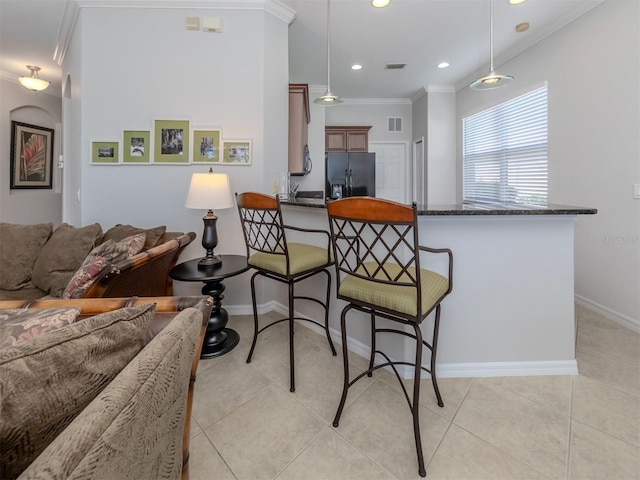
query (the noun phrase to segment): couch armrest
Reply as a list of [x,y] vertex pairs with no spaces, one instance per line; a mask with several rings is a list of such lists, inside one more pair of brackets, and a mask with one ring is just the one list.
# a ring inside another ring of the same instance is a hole
[[84,293],[83,298],[142,296],[171,296],[173,292],[172,280],[169,276],[169,271],[176,263],[184,248],[196,238],[194,231],[181,235],[164,243],[121,261],[106,268],[96,280]]

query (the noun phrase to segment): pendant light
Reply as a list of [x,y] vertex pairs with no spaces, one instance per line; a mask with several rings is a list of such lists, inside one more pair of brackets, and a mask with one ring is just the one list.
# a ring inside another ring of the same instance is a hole
[[331,92],[330,81],[330,12],[330,0],[327,0],[327,90],[325,94],[315,99],[313,103],[325,106],[329,106],[338,104],[343,103],[343,99],[335,95]]
[[497,74],[494,70],[493,56],[494,56],[493,50],[494,50],[493,44],[494,30],[494,0],[490,0],[490,70],[487,75],[476,80],[470,84],[470,88],[476,90],[487,90],[501,87],[511,82],[514,78],[514,77],[506,75]]
[[40,67],[36,66],[27,65],[27,67],[31,72],[30,76],[20,76],[18,79],[19,83],[24,87],[30,90],[37,91],[41,91],[47,88],[50,84],[50,82],[39,78],[38,73],[41,69]]

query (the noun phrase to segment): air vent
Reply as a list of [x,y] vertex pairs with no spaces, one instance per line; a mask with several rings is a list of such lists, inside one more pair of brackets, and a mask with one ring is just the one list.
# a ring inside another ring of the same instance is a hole
[[402,125],[403,121],[402,117],[388,117],[388,132],[402,132]]
[[403,69],[406,65],[407,64],[399,63],[388,63],[390,64],[386,64],[385,68],[388,69]]

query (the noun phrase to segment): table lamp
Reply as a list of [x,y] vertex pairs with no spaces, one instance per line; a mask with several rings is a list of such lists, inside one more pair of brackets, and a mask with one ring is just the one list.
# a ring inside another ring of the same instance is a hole
[[206,256],[199,261],[198,268],[204,269],[219,266],[222,262],[220,255],[214,255],[214,250],[218,242],[216,224],[218,217],[214,214],[213,209],[224,209],[234,207],[228,175],[216,173],[210,168],[208,173],[193,173],[186,200],[185,207],[195,209],[208,209],[207,214],[203,217],[204,229],[202,240],[202,245],[206,251]]

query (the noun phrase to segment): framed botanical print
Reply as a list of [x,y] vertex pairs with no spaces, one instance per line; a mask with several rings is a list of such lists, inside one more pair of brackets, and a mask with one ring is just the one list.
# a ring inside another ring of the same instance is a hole
[[52,189],[53,152],[54,130],[49,128],[13,121],[11,125],[10,183],[10,189]]
[[153,142],[154,146],[154,163],[175,164],[188,164],[190,157],[190,120],[155,120],[154,125],[154,138]]
[[150,136],[150,132],[148,131],[125,130],[123,133],[123,138],[122,151],[123,163],[150,164],[150,153],[151,147]]
[[221,130],[198,130],[194,129],[193,134],[193,163],[220,163],[222,155],[221,134]]
[[223,164],[236,165],[251,165],[251,140],[225,140],[223,143]]
[[115,165],[119,164],[119,142],[115,141],[93,141],[91,144],[91,164],[108,165]]

